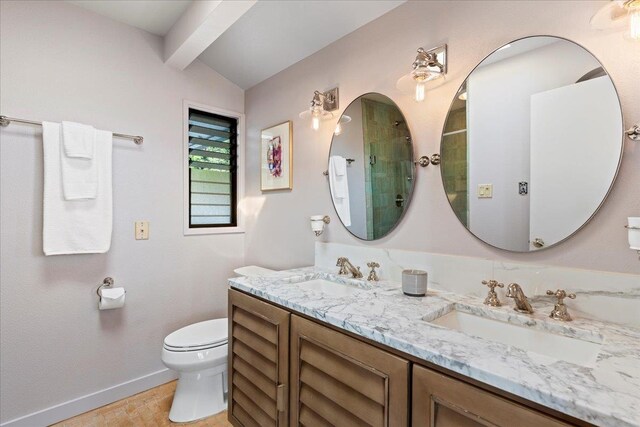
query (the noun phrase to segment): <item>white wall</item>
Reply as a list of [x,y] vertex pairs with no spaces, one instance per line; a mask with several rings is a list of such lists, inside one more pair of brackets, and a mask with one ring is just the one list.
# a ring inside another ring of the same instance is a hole
[[[439,152],[441,132],[450,103],[460,85],[476,64],[497,47],[520,37],[538,34],[563,36],[582,44],[604,64],[619,92],[627,126],[640,121],[640,89],[637,71],[640,67],[640,43],[625,40],[619,31],[595,31],[589,27],[589,19],[606,1],[413,1],[405,4],[247,91],[245,100],[248,126],[247,193],[257,211],[248,224],[246,261],[276,268],[313,264],[315,238],[309,229],[307,216],[314,214],[329,213],[333,220],[319,240],[331,242],[470,256],[506,261],[522,262],[640,274],[640,264],[634,251],[629,250],[624,225],[628,216],[640,214],[640,144],[625,140],[625,153],[617,181],[605,205],[590,223],[568,241],[553,248],[529,254],[510,253],[490,247],[473,237],[456,218],[446,199],[438,167],[419,168],[412,202],[401,224],[389,236],[371,243],[361,242],[349,234],[337,220],[330,198],[326,180],[323,175],[335,122],[325,122],[316,134],[296,115],[304,108],[314,90],[324,90],[339,84],[342,108],[362,93],[377,91],[390,96],[405,114],[413,136],[416,156]],[[267,124],[294,119],[294,188],[292,192],[264,195],[259,192],[259,168],[257,150],[260,129]],[[408,72],[418,47],[430,48],[444,42],[449,46],[449,70],[445,84],[427,92],[425,102],[419,105],[395,88],[396,79]],[[276,257],[272,255],[274,241],[283,242]]]
[[[566,41],[559,41],[502,60],[478,67],[468,79],[467,88],[468,93],[467,112],[469,147],[469,175],[468,179],[469,223],[470,230],[483,240],[495,246],[525,252],[529,250],[529,197],[518,193],[518,182],[526,181],[532,186],[529,163],[530,149],[531,95],[574,83],[587,72],[599,66],[596,60],[586,51]],[[493,184],[493,198],[478,198],[477,189],[479,184]],[[533,42],[533,38],[515,43],[513,47],[498,52],[495,56],[508,53],[522,44]],[[587,219],[599,204],[595,203],[588,214]]]
[[[113,140],[114,229],[111,249],[107,254],[45,257],[42,252],[42,203],[43,169],[41,129],[16,123],[0,130],[1,212],[0,293],[1,353],[0,383],[1,423],[165,368],[160,359],[163,337],[179,326],[226,315],[226,279],[243,261],[244,235],[182,236],[182,99],[242,112],[244,108],[244,92],[197,60],[182,73],[162,64],[162,39],[63,2],[25,2],[1,1],[0,113],[10,116],[38,120],[74,120],[117,132],[144,135],[145,142],[140,148],[127,140]],[[123,310],[97,312],[95,287],[107,276],[115,277],[116,284],[127,287],[127,303]],[[133,222],[142,219],[150,220],[150,241],[134,241]]]

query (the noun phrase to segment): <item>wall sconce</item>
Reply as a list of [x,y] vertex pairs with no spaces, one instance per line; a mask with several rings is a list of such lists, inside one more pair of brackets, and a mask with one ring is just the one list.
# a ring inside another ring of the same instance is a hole
[[334,133],[337,136],[341,134],[343,129],[342,126],[347,123],[351,122],[351,117],[343,114],[340,118],[336,126]]
[[330,223],[330,217],[327,215],[315,215],[310,217],[311,224],[311,228],[314,232],[317,237],[321,235],[326,225]]
[[310,108],[300,113],[298,117],[305,119],[311,119],[312,127],[315,131],[319,129],[320,121],[329,120],[333,118],[334,116],[332,112],[338,109],[339,102],[338,101],[338,88],[334,88],[325,92],[315,91],[311,103]]
[[599,29],[618,28],[627,25],[629,30],[625,33],[625,37],[633,40],[640,41],[640,0],[612,0],[607,4],[599,9],[590,21],[592,28]]
[[447,44],[428,50],[426,50],[421,47],[417,50],[417,55],[412,65],[413,69],[410,73],[400,78],[397,82],[396,87],[404,93],[413,95],[415,100],[421,103],[425,98],[425,84],[429,81],[442,77],[447,73]]

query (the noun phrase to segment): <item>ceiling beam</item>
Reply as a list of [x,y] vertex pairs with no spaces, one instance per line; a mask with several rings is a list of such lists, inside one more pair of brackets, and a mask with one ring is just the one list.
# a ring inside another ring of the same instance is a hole
[[193,2],[172,27],[164,39],[164,58],[166,63],[179,70],[183,70],[258,1],[256,0],[200,0]]

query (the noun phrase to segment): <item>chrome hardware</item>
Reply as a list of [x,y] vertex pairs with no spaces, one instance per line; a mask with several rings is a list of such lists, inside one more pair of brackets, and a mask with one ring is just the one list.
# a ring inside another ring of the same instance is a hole
[[426,167],[430,164],[430,160],[428,156],[421,156],[418,160],[414,162],[416,165],[420,165],[422,167]]
[[404,199],[402,195],[400,194],[398,194],[395,199],[395,205],[398,207],[403,207],[404,203]]
[[[40,122],[23,119],[14,118],[0,115],[0,126],[4,127],[8,126],[12,122],[27,124],[32,125],[40,126],[43,124]],[[132,135],[117,133],[112,133],[113,137],[121,138],[126,139],[131,139],[137,145],[141,145],[144,141],[144,137],[137,135]]]
[[355,159],[350,158],[346,158],[345,161],[346,161],[348,165],[351,165],[354,161],[355,163]]
[[532,243],[533,246],[537,248],[541,248],[545,246],[545,245],[544,241],[540,238],[535,238]]
[[506,296],[514,299],[515,305],[514,310],[525,313],[532,314],[534,311],[522,289],[517,283],[512,283],[508,285],[507,292]]
[[435,153],[437,154],[433,154],[429,159],[429,156],[422,156],[416,161],[414,161],[414,164],[419,165],[422,167],[427,167],[429,164],[438,165],[441,163],[441,159],[440,154]]
[[347,257],[339,257],[336,265],[341,267],[339,273],[344,275],[351,274],[352,278],[362,278],[363,276],[360,270],[360,267],[356,267],[351,264]]
[[492,306],[497,307],[501,306],[501,303],[496,292],[494,288],[497,287],[503,288],[505,285],[495,280],[490,280],[488,281],[484,280],[481,284],[488,286],[490,289],[487,296],[484,301],[484,304]]
[[114,279],[110,277],[106,277],[103,281],[103,283],[98,287],[96,291],[98,296],[101,297],[102,297],[101,292],[99,291],[101,291],[103,287],[111,287],[115,283]]
[[625,131],[625,133],[628,137],[629,138],[634,141],[640,141],[640,126],[638,125],[634,125],[629,129]]
[[368,276],[367,280],[370,281],[378,281],[379,279],[375,269],[380,267],[379,263],[375,262],[370,262],[366,264],[371,270]]
[[565,321],[571,321],[572,319],[563,300],[566,298],[575,299],[576,295],[572,293],[568,295],[565,290],[559,289],[555,291],[547,290],[546,294],[557,298],[557,301],[552,311],[549,316],[550,317],[556,320]]

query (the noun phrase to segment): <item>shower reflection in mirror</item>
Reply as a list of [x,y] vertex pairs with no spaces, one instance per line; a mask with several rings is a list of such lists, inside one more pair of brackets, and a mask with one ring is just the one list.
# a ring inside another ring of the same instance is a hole
[[403,114],[391,99],[383,95],[375,93],[368,93],[354,100],[347,108],[338,122],[333,137],[329,157],[328,175],[332,200],[339,218],[350,233],[363,240],[375,240],[387,235],[400,221],[409,203],[413,191],[415,170],[411,135]]

